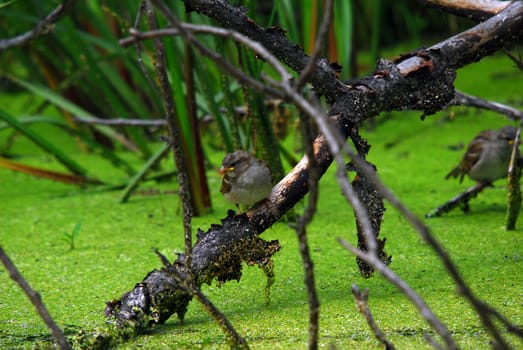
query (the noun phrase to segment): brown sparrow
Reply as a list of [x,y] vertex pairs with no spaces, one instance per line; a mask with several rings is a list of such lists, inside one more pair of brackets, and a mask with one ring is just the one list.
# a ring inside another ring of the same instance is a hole
[[219,172],[223,177],[220,191],[228,201],[233,202],[239,209],[239,204],[247,207],[257,203],[268,197],[272,189],[271,172],[267,165],[247,152],[242,150],[238,150],[225,156],[223,160]]
[[510,126],[506,126],[498,130],[486,130],[477,135],[469,144],[465,154],[458,166],[457,166],[446,175],[446,179],[451,177],[455,178],[459,176],[461,183],[465,175],[468,175],[471,179],[484,184],[490,183],[507,175],[508,168],[516,132],[516,128]]

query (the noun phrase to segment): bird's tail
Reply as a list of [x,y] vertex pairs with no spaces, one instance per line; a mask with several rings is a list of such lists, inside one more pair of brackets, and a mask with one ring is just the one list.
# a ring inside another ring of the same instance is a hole
[[460,177],[459,181],[462,182],[465,174],[462,171],[460,167],[461,166],[457,166],[448,173],[445,177],[446,181],[447,180],[450,178],[455,178]]

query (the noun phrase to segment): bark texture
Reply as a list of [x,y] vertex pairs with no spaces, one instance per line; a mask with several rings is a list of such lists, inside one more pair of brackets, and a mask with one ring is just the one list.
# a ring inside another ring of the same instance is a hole
[[[454,99],[454,84],[457,69],[493,53],[507,45],[519,41],[523,35],[523,2],[516,2],[481,24],[431,47],[417,50],[391,61],[381,60],[374,73],[347,86],[337,79],[333,66],[323,59],[319,60],[309,77],[309,81],[317,92],[325,97],[330,106],[330,121],[343,137],[351,139],[359,155],[364,158],[369,150],[369,145],[357,133],[361,122],[384,111],[409,109],[421,111],[424,117],[443,109]],[[214,225],[206,232],[200,231],[193,252],[191,268],[196,284],[210,283],[214,279],[221,283],[241,277],[241,261],[265,267],[279,247],[278,241],[267,242],[258,237],[299,201],[308,191],[309,162],[305,156],[273,189],[269,199],[240,216],[230,212],[220,225]],[[183,273],[184,256],[180,255],[171,267],[153,271],[131,291],[108,304],[106,313],[110,320],[119,324],[133,324],[146,327],[151,323],[162,323],[174,312],[182,320],[191,297],[180,287],[173,276],[172,269],[177,269]],[[287,39],[283,31],[275,28],[262,28],[249,18],[241,8],[222,0],[185,1],[187,9],[207,16],[223,26],[239,32],[262,44],[279,59],[295,71],[300,72],[308,63],[308,57],[301,48]],[[365,203],[377,236],[380,228],[383,204],[372,185],[357,168],[358,180],[354,184],[358,194]],[[315,164],[321,176],[333,161],[325,137],[319,134],[314,143]],[[383,252],[382,260],[390,262],[390,257]],[[175,305],[162,305],[165,300]]]

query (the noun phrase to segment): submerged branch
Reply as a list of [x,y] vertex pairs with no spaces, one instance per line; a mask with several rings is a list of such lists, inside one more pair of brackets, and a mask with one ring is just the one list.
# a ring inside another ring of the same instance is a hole
[[425,215],[426,218],[431,218],[438,217],[444,214],[449,212],[457,207],[461,207],[464,212],[466,213],[470,210],[468,202],[473,198],[474,198],[487,187],[491,184],[477,182],[474,186],[469,188],[465,191],[454,197],[442,205],[430,212]]

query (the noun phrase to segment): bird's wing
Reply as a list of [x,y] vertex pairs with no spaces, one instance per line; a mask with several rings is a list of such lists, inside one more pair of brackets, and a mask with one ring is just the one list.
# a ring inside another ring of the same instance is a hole
[[460,183],[464,177],[479,160],[483,151],[484,143],[491,139],[491,135],[486,132],[483,132],[474,138],[468,146],[466,151],[460,163],[446,175],[445,179],[452,177],[454,178],[460,176]]

